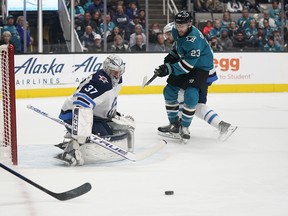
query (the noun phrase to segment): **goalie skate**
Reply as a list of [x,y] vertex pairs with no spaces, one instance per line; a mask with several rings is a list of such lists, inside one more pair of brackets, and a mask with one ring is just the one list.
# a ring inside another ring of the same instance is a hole
[[84,164],[84,161],[81,152],[77,150],[72,150],[72,151],[68,153],[66,152],[56,155],[54,158],[63,162],[67,166],[80,166]]
[[235,131],[238,127],[236,126],[234,126],[226,122],[222,121],[219,124],[219,128],[220,132],[218,138],[218,140],[223,142],[227,140]]

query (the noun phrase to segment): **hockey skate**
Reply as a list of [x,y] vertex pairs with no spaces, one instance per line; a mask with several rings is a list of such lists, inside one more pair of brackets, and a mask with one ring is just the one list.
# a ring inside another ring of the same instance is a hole
[[78,150],[80,146],[78,142],[75,140],[71,140],[70,142],[66,143],[65,142],[66,147],[64,150],[64,152],[55,156],[55,158],[62,161],[68,166],[80,166],[84,164],[84,160],[81,152]]
[[180,126],[179,122],[175,122],[177,123],[172,123],[166,126],[158,127],[158,135],[165,137],[166,137],[174,139],[179,139],[181,138],[179,132],[180,130]]
[[219,128],[220,132],[218,138],[218,140],[223,141],[223,142],[227,140],[235,131],[237,128],[237,126],[233,126],[230,124],[226,122],[222,121],[219,124]]
[[182,143],[187,144],[188,140],[190,139],[190,135],[189,128],[187,127],[182,127],[181,125],[180,131],[180,135],[181,139],[180,137]]

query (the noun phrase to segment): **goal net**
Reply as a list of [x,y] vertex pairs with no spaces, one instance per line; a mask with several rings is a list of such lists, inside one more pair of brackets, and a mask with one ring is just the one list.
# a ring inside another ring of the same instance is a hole
[[5,163],[17,165],[17,146],[16,123],[16,114],[15,91],[15,83],[14,60],[14,49],[13,45],[1,45],[0,48],[0,90],[0,151],[0,162]]

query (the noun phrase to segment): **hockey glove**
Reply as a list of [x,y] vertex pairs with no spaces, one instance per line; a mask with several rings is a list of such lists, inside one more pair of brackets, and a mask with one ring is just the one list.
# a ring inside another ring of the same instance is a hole
[[112,119],[112,121],[116,123],[116,124],[123,125],[127,126],[134,129],[136,128],[136,124],[134,118],[132,116],[128,115],[124,116],[125,115],[115,115]]
[[180,60],[176,50],[171,50],[168,55],[164,58],[164,63],[174,64],[175,63],[179,61]]
[[156,68],[154,72],[157,76],[162,77],[164,77],[171,74],[173,71],[173,69],[170,64],[166,63],[166,64],[161,65],[157,68]]

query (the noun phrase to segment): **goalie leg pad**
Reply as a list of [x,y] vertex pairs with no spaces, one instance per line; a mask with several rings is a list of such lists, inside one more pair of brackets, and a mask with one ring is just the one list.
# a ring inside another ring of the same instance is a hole
[[[80,146],[79,150],[81,153],[85,162],[85,164],[90,163],[99,163],[116,161],[123,160],[123,158],[116,154],[94,143],[84,143],[86,144]],[[123,132],[117,134],[103,137],[101,138],[106,139],[110,142],[124,149],[128,150],[128,134]]]

